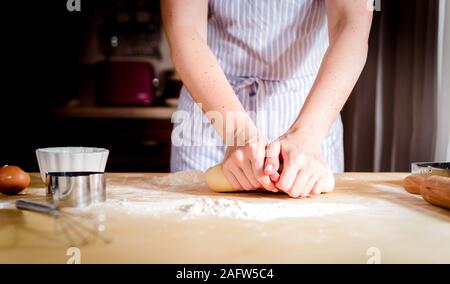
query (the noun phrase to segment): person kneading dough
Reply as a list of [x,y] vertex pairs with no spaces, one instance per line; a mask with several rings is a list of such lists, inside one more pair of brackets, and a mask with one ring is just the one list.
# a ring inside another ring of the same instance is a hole
[[234,1],[222,0],[166,0],[161,2],[163,24],[170,45],[172,61],[184,84],[180,94],[178,111],[173,118],[175,123],[172,135],[171,171],[192,170],[205,170],[220,163],[218,174],[223,174],[222,185],[235,190],[248,190],[263,189],[273,192],[284,191],[292,197],[302,197],[319,194],[330,189],[329,177],[331,172],[340,172],[344,170],[343,155],[343,132],[340,112],[356,82],[365,64],[368,48],[368,40],[372,19],[372,11],[367,8],[367,0],[329,0],[269,1],[249,0]]

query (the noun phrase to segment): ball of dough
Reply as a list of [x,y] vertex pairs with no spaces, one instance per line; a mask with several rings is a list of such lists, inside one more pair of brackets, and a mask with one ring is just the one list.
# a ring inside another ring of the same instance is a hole
[[[208,169],[205,173],[205,179],[207,184],[209,188],[217,192],[234,192],[241,191],[233,188],[224,175],[222,169],[222,163],[212,167]],[[327,193],[333,191],[335,186],[335,180],[333,174],[329,172],[323,188],[321,193]]]
[[222,163],[217,165],[210,168],[205,172],[205,176],[206,182],[209,188],[217,192],[234,192],[238,190],[233,189],[233,188],[227,179],[224,175],[222,169]]

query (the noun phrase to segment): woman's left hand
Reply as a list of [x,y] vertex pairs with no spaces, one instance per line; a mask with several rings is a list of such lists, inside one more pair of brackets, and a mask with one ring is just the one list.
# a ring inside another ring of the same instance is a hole
[[283,168],[281,174],[273,180],[277,188],[285,192],[289,195],[294,198],[320,194],[325,183],[326,177],[330,170],[323,160],[320,148],[320,142],[316,141],[308,136],[297,131],[290,130],[278,139],[267,146],[267,151],[264,169],[265,174],[275,177],[280,165],[280,156],[283,160]]

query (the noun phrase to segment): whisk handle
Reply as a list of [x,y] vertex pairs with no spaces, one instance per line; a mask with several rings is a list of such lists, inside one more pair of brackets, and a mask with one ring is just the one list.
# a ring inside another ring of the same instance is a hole
[[54,205],[48,203],[25,200],[17,200],[15,204],[17,209],[32,211],[42,213],[49,214],[53,214],[58,211],[58,207]]

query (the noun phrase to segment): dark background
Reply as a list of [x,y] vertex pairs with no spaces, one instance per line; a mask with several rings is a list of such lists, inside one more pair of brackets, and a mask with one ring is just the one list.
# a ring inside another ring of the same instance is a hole
[[82,1],[83,7],[83,13],[71,13],[66,10],[66,1],[2,1],[1,6],[2,15],[1,19],[2,25],[1,40],[3,48],[2,75],[0,110],[2,116],[0,158],[0,164],[16,164],[22,166],[25,170],[34,171],[38,170],[34,152],[40,146],[51,146],[51,138],[59,133],[50,132],[48,126],[54,122],[47,120],[47,108],[62,104],[78,94],[80,86],[80,67],[79,62],[82,40],[94,10],[92,6],[95,1]]
[[[0,93],[0,111],[2,115],[1,131],[0,164],[18,165],[29,171],[38,171],[34,150],[41,147],[64,146],[81,146],[104,147],[110,149],[110,156],[107,171],[169,171],[170,119],[150,119],[84,118],[72,118],[51,114],[50,110],[57,107],[66,106],[71,100],[83,97],[95,96],[96,88],[91,86],[87,95],[83,88],[87,81],[97,80],[95,62],[82,62],[83,54],[93,52],[86,49],[86,37],[96,20],[101,22],[101,27],[93,34],[97,42],[94,46],[100,55],[98,61],[115,57],[114,50],[108,45],[111,34],[123,37],[161,33],[161,25],[141,26],[129,24],[117,25],[107,17],[114,17],[114,4],[130,11],[140,5],[149,11],[156,11],[159,15],[159,2],[148,0],[105,1],[95,0],[81,0],[81,11],[69,12],[66,7],[67,0],[27,1],[2,1],[1,32],[3,50],[2,70],[3,78]],[[140,44],[145,47],[150,46],[154,40],[159,42],[159,38],[148,37]],[[144,52],[139,57],[159,57],[158,51]],[[151,112],[154,106],[166,107],[163,102],[156,100],[147,109]],[[90,102],[96,98],[86,98]]]

